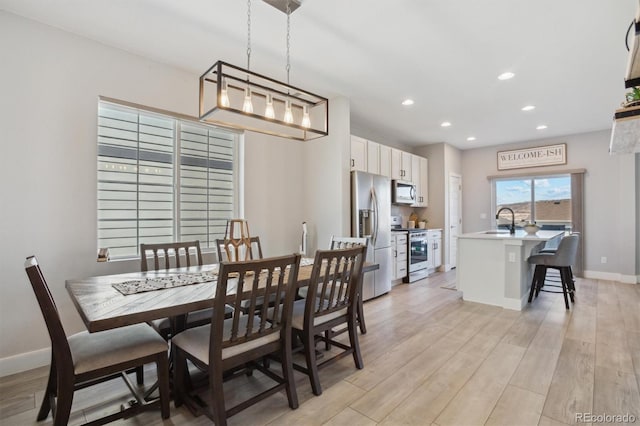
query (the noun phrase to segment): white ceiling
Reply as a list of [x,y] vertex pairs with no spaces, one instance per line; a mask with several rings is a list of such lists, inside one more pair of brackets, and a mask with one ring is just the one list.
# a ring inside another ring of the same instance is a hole
[[[613,113],[623,99],[627,53],[624,44],[625,31],[637,12],[638,0],[307,0],[291,17],[291,84],[330,98],[342,94],[351,100],[352,133],[385,143],[411,145],[446,142],[462,149],[607,129],[611,127]],[[199,75],[218,59],[246,67],[247,3],[242,0],[0,0],[0,8],[149,58],[194,72]],[[260,0],[252,0],[252,70],[285,81],[286,15]],[[517,74],[511,81],[498,81],[497,75],[508,70]],[[412,107],[403,107],[400,102],[408,96],[416,101]],[[526,113],[520,109],[531,103],[537,108]],[[454,124],[446,129],[439,125],[445,120]],[[538,124],[549,125],[545,131],[535,130]],[[468,136],[475,136],[477,141],[467,142]]]

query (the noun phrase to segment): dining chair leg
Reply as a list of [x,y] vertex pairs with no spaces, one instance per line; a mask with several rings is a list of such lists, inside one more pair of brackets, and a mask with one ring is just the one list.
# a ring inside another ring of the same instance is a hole
[[57,390],[57,395],[56,408],[54,418],[54,426],[67,426],[70,416],[72,405],[74,390],[74,385],[73,381],[66,377],[58,383]]
[[315,338],[313,333],[307,330],[305,330],[302,337],[304,348],[305,358],[307,366],[307,373],[310,379],[313,393],[318,396],[322,394],[322,390],[320,384],[317,365],[317,361],[315,347]]
[[360,295],[359,293],[358,299],[358,303],[357,318],[360,330],[362,334],[366,334],[367,332],[366,326],[364,318],[363,302],[361,293]]
[[210,365],[209,371],[210,389],[212,401],[211,405],[212,419],[216,426],[226,426],[227,424],[226,412],[224,399],[223,378],[223,373],[218,370],[213,372]]
[[56,376],[55,363],[54,358],[52,353],[51,360],[49,376],[46,388],[41,406],[37,417],[37,421],[41,421],[47,418],[52,408],[52,400],[56,392]]
[[168,359],[165,353],[159,354],[156,360],[157,376],[159,388],[161,412],[162,419],[166,419],[170,417],[170,401],[169,378],[169,366]]
[[356,321],[355,316],[351,316],[353,317],[349,321],[348,328],[350,343],[350,345],[353,351],[353,356],[355,364],[357,369],[363,369],[363,363],[362,356],[360,350],[357,331],[357,325]]
[[281,349],[282,369],[283,377],[286,381],[286,392],[289,405],[291,409],[295,409],[299,406],[293,370],[293,359],[290,333],[288,339],[286,339]]

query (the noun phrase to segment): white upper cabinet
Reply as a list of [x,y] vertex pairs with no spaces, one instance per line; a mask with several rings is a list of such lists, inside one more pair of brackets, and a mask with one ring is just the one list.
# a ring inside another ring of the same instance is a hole
[[367,172],[375,174],[380,174],[380,144],[372,141],[367,141]]
[[367,140],[356,136],[351,135],[351,162],[350,167],[351,171],[367,171]]
[[[423,201],[418,201],[413,206],[427,206],[426,190],[427,172],[426,159],[407,152],[356,136],[351,135],[350,142],[351,148],[350,171],[363,171],[395,179],[414,183],[417,188],[417,196],[424,194]],[[418,187],[423,186],[422,192]]]
[[391,175],[392,179],[408,181],[412,181],[412,175],[411,171],[412,167],[412,154],[391,147]]
[[387,177],[391,178],[391,148],[387,146],[383,145],[379,145],[379,174]]
[[413,181],[416,186],[416,202],[413,206],[420,207],[428,207],[428,160],[422,157],[414,156],[413,171]]

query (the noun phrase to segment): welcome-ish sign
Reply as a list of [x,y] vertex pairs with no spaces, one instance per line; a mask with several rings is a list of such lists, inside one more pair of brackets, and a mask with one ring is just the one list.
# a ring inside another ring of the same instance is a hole
[[504,170],[531,167],[566,164],[566,144],[554,145],[523,149],[506,151],[499,151],[497,154],[497,162],[498,170]]

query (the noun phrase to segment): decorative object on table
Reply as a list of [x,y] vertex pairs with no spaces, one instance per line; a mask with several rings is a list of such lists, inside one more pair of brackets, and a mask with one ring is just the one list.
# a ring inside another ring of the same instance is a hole
[[302,222],[302,237],[301,241],[300,250],[299,251],[302,256],[306,256],[307,254],[307,236],[308,238],[307,230],[307,226],[306,222]]
[[188,285],[197,284],[208,282],[213,282],[217,280],[217,273],[206,272],[202,273],[194,273],[178,274],[162,277],[152,278],[141,280],[134,280],[111,284],[114,288],[124,295],[128,295],[133,294],[164,289]]
[[537,233],[540,229],[540,227],[534,222],[528,222],[523,227],[526,233],[531,235]]
[[105,262],[109,260],[109,249],[107,248],[100,248],[98,252],[97,261],[100,262]]
[[223,245],[228,259],[233,259],[236,261],[243,261],[251,259],[251,239],[247,221],[243,219],[229,219],[227,223]]
[[296,0],[264,0],[268,3],[287,14],[286,83],[250,71],[251,47],[251,0],[247,1],[247,65],[246,69],[221,61],[216,62],[200,77],[199,98],[199,120],[276,136],[303,141],[314,139],[328,135],[328,99],[290,85],[290,15],[301,3]]

